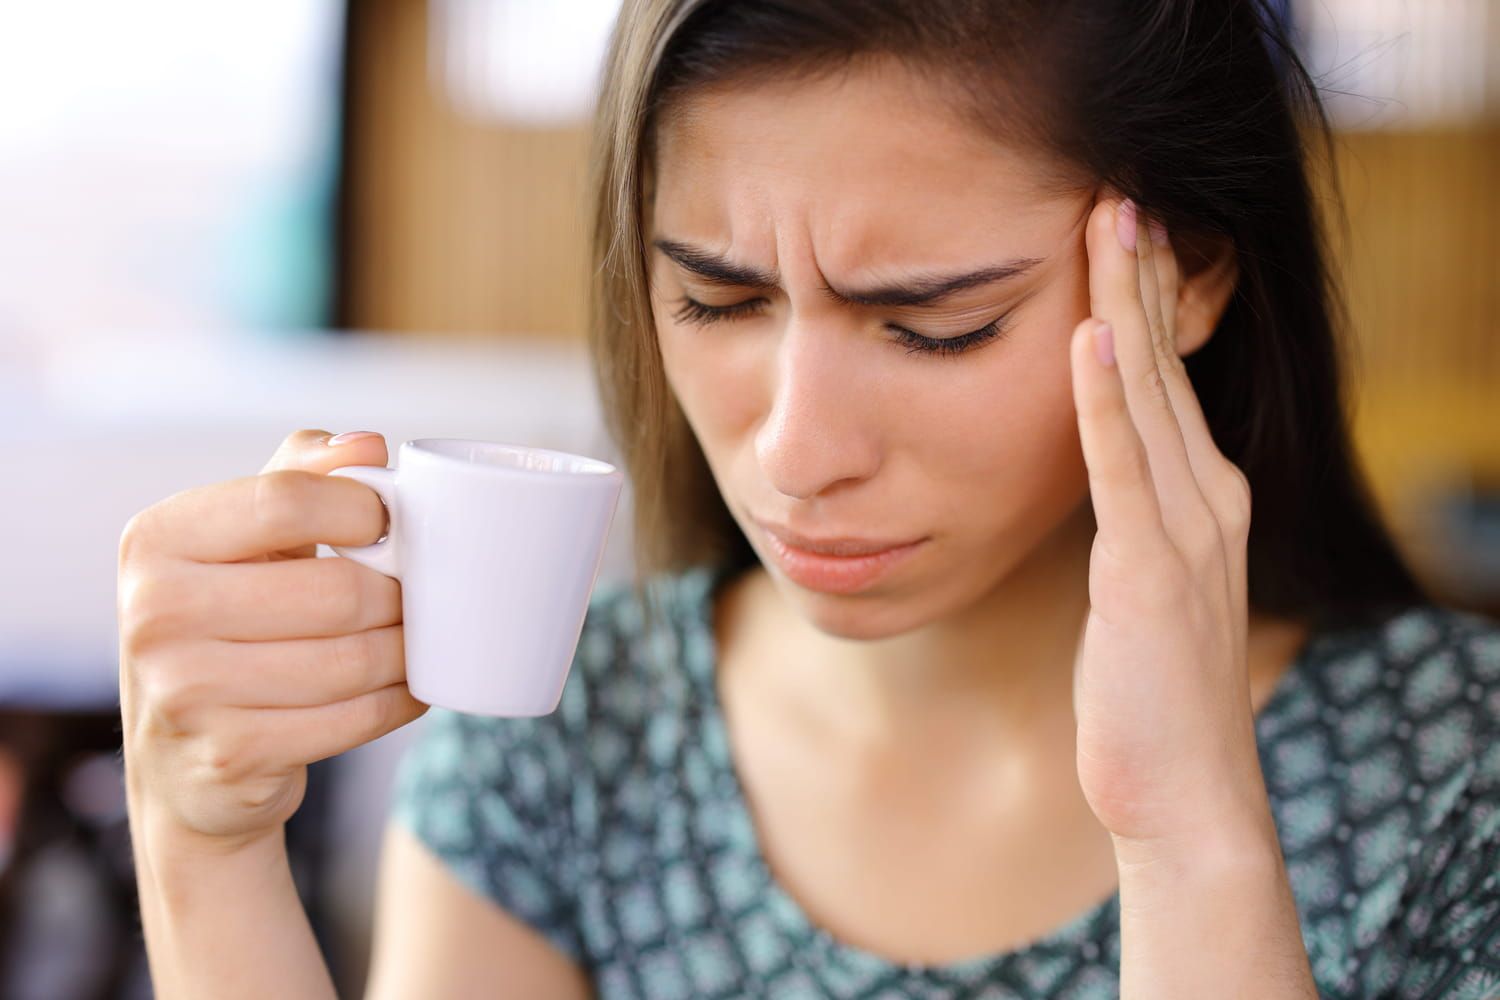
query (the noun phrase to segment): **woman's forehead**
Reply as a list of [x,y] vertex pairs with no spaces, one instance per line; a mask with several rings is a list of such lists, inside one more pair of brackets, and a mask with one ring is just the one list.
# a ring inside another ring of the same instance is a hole
[[1045,230],[1075,214],[1077,198],[1057,194],[1055,167],[1035,151],[987,136],[949,110],[931,83],[917,79],[909,88],[890,73],[850,73],[827,79],[715,88],[681,98],[659,121],[651,189],[650,228],[684,238],[757,242],[769,238],[777,227],[796,226],[844,245],[850,253],[867,252],[866,241],[952,242],[956,232]]

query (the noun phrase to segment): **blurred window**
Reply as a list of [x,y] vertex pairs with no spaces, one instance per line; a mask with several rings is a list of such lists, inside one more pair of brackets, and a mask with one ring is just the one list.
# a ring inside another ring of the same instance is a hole
[[1324,91],[1324,98],[1337,127],[1345,130],[1414,129],[1462,125],[1493,117],[1500,104],[1500,65],[1493,57],[1500,48],[1500,5],[1493,0],[1298,0],[1293,4],[1304,56]]
[[333,206],[338,177],[344,7],[338,0],[131,0],[48,0],[44,3],[8,4],[0,44],[0,302],[0,341],[63,344],[73,332],[147,330],[154,336],[175,331],[196,335],[227,328],[296,329],[329,324],[334,250]]
[[473,116],[534,125],[566,124],[584,120],[590,112],[609,35],[620,0],[434,0],[431,22],[431,49],[437,57],[431,67],[454,106]]

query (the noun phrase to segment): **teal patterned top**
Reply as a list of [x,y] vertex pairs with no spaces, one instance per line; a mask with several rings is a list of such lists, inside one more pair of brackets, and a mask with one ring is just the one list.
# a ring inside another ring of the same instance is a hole
[[[735,769],[716,693],[711,594],[723,575],[702,568],[652,581],[664,613],[660,629],[648,630],[628,584],[609,582],[596,587],[558,711],[540,718],[494,719],[431,708],[397,769],[392,812],[466,884],[537,930],[587,971],[601,1000],[668,1000],[730,997],[991,1000],[1119,996],[1119,894],[1021,947],[942,965],[901,965],[838,940],[814,923],[769,873]],[[1500,624],[1475,615],[1429,605],[1408,610],[1374,626],[1312,635],[1255,719],[1262,766],[1315,978],[1323,998],[1500,998]]]

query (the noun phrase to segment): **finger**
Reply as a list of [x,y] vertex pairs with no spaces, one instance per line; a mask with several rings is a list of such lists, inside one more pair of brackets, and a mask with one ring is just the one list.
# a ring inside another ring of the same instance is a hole
[[[1139,220],[1145,232],[1138,231],[1139,284],[1143,308],[1147,318],[1154,358],[1164,379],[1170,375],[1173,368],[1182,364],[1176,349],[1174,329],[1175,319],[1175,301],[1170,307],[1164,298],[1164,290],[1158,268],[1158,236],[1152,227],[1157,224]],[[1175,403],[1169,391],[1168,404]]]
[[1177,321],[1177,308],[1180,280],[1180,272],[1167,229],[1161,221],[1152,219],[1148,224],[1152,248],[1151,256],[1158,293],[1158,300],[1164,331],[1163,346],[1169,359],[1181,362],[1181,353],[1176,341]]
[[[1119,375],[1124,387],[1126,404],[1144,446],[1167,527],[1206,513],[1206,504],[1197,486],[1157,358],[1156,336],[1147,308],[1141,257],[1149,253],[1149,238],[1136,220],[1129,202],[1102,201],[1091,216],[1087,234],[1092,315],[1111,323],[1115,331]],[[1124,231],[1126,243],[1134,233],[1134,246],[1127,250],[1119,233]]]
[[226,563],[319,543],[353,546],[376,542],[386,531],[386,507],[374,490],[355,480],[288,468],[193,488],[173,495],[143,512],[137,530],[156,553],[202,563]]
[[1218,517],[1231,513],[1226,508],[1234,499],[1223,494],[1236,488],[1224,475],[1227,461],[1214,441],[1199,399],[1177,348],[1175,338],[1175,319],[1179,270],[1168,233],[1162,228],[1152,233],[1149,257],[1151,274],[1159,291],[1157,299],[1161,307],[1165,334],[1158,343],[1158,360],[1171,406],[1176,417],[1188,459],[1202,494]]
[[[335,468],[350,465],[388,465],[388,444],[383,436],[369,432],[355,432],[361,436],[330,444],[330,438],[337,436],[321,429],[304,429],[287,436],[263,468],[262,473],[285,469],[297,469],[325,474]],[[250,557],[254,562],[290,558],[311,558],[316,556],[316,542]]]
[[1148,303],[1156,302],[1162,335],[1155,340],[1158,363],[1197,487],[1219,530],[1220,541],[1230,579],[1231,598],[1236,607],[1243,606],[1246,594],[1246,557],[1243,533],[1248,526],[1244,482],[1217,447],[1176,343],[1175,320],[1179,269],[1168,234],[1160,223],[1152,222],[1147,228],[1151,239],[1142,245],[1143,294]]
[[389,458],[384,436],[371,432],[353,432],[362,436],[345,438],[342,442],[330,444],[330,439],[337,436],[323,429],[304,429],[293,432],[285,438],[261,471],[268,472],[284,469],[297,469],[325,473],[334,468],[352,464],[386,465]]
[[329,705],[270,709],[235,709],[230,711],[255,713],[243,721],[258,734],[258,745],[274,751],[278,758],[301,763],[312,763],[368,743],[422,716],[430,706],[412,697],[404,681]]
[[1101,363],[1096,351],[1096,330],[1108,324],[1091,317],[1075,327],[1070,347],[1074,397],[1095,518],[1100,534],[1108,540],[1111,549],[1125,559],[1137,558],[1168,543],[1145,447],[1130,416],[1118,365]]
[[264,641],[229,641],[205,640],[176,655],[194,659],[191,671],[194,686],[211,693],[219,704],[247,708],[303,707],[330,704],[405,681],[404,626],[398,624],[327,637]]
[[256,641],[326,637],[391,625],[402,621],[401,586],[398,581],[348,559],[326,558],[228,565],[177,563],[149,574],[131,589],[126,603],[138,641],[149,642],[156,636],[198,636],[215,639]]

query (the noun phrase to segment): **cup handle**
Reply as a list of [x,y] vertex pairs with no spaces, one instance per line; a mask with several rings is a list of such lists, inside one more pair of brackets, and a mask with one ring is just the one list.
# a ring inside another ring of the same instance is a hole
[[354,479],[374,490],[386,507],[388,524],[386,535],[377,542],[362,546],[328,546],[336,553],[388,576],[399,580],[401,576],[395,512],[396,496],[395,469],[381,466],[345,466],[330,470],[328,474]]

